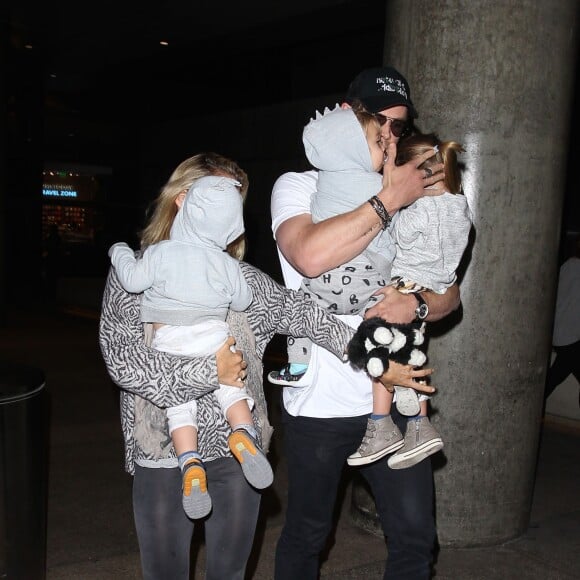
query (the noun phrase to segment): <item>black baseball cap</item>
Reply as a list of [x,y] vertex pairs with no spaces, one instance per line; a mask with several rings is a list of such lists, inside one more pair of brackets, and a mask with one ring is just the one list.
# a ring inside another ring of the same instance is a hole
[[369,112],[376,113],[391,107],[402,105],[407,107],[410,119],[418,116],[410,97],[409,85],[405,78],[392,66],[381,67],[366,69],[357,75],[350,85],[344,100],[350,104],[357,98]]

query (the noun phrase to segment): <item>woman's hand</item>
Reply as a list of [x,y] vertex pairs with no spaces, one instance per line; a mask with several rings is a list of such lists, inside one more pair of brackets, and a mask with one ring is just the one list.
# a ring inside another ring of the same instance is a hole
[[218,379],[221,384],[238,387],[245,386],[243,382],[247,375],[246,369],[247,367],[247,362],[243,360],[243,355],[241,350],[235,350],[235,339],[229,336],[226,342],[216,351],[216,363]]
[[390,392],[394,392],[394,386],[399,386],[412,388],[418,391],[430,394],[434,392],[436,388],[423,382],[425,378],[433,373],[433,369],[429,368],[416,369],[410,365],[404,365],[393,361],[389,361],[389,367],[383,375],[377,379]]

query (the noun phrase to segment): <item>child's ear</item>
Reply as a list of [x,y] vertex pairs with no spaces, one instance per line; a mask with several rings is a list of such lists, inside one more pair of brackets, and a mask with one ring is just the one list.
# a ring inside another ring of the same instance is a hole
[[175,202],[178,208],[181,208],[185,199],[187,192],[183,191],[184,192],[179,193],[177,197],[175,198]]

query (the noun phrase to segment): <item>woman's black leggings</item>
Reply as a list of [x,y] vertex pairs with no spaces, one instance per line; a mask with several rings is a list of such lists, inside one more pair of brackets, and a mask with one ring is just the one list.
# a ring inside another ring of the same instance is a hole
[[[181,474],[178,468],[147,468],[136,466],[133,484],[133,504],[135,524],[139,543],[143,580],[189,580],[190,550],[194,524],[184,513],[181,500]],[[244,580],[246,564],[252,548],[261,495],[246,482],[239,464],[231,457],[206,462],[208,481],[208,490],[212,499],[212,512],[203,521],[205,528],[206,560],[206,580]]]

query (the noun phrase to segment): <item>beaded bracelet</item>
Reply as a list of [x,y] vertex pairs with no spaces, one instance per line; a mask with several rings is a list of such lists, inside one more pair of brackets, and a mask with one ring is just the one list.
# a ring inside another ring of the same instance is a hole
[[381,200],[375,195],[368,200],[368,202],[374,210],[380,219],[382,223],[382,230],[386,230],[389,226],[392,220],[392,218],[388,213]]

